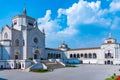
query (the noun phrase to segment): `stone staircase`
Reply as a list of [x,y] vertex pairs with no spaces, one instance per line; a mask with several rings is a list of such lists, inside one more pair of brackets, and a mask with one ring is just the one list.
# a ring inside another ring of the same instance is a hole
[[52,69],[64,68],[65,66],[60,63],[61,62],[55,61],[43,60],[41,60],[41,63],[44,63],[47,67],[47,68],[51,70]]
[[41,69],[39,68],[43,69],[47,69],[47,66],[39,61],[40,60],[35,60],[31,61],[31,66],[30,66],[23,71],[29,72],[31,68],[33,70],[37,69]]

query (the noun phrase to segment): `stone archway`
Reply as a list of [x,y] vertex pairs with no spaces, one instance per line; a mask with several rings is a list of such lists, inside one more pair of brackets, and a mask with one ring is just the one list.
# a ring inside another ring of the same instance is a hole
[[109,60],[108,59],[107,64],[111,64],[111,61]]
[[35,50],[34,55],[34,59],[39,59],[39,53],[40,55],[39,50]]
[[19,59],[19,52],[16,52],[14,56],[15,59]]
[[104,63],[105,64],[107,64],[105,60]]
[[16,69],[21,69],[21,63],[20,62],[16,62]]
[[2,66],[1,64],[0,69],[3,69],[3,65]]

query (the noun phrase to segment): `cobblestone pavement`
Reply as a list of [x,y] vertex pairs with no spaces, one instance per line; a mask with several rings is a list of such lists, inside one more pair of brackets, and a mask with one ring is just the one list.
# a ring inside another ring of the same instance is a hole
[[103,80],[107,77],[109,77],[113,75],[114,73],[119,74],[120,74],[119,70],[120,68],[120,66],[103,65],[102,65],[79,65],[79,67],[73,68],[68,68],[56,69],[52,72],[42,73],[26,72],[18,70],[1,70],[0,73],[0,80]]

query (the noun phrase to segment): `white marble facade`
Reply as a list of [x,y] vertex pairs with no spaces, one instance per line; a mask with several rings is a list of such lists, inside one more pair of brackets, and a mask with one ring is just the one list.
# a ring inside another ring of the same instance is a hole
[[95,64],[120,64],[120,44],[118,43],[117,43],[116,39],[115,39],[110,36],[103,42],[103,43],[100,47],[86,48],[71,49],[67,50],[65,53],[68,59],[69,58],[77,58],[82,62],[80,63]]
[[78,59],[81,63],[94,64],[120,64],[120,44],[118,43],[117,43],[116,39],[115,39],[110,36],[106,39],[100,47],[88,48],[84,48],[70,49],[66,43],[65,45],[64,41],[59,47],[59,48],[54,49],[50,48],[45,48],[45,34],[44,30],[42,31],[40,31],[37,25],[37,23],[35,19],[27,15],[26,8],[23,12],[23,14],[14,16],[12,20],[12,25],[10,26],[7,25],[3,27],[2,31],[1,29],[0,40],[0,68],[19,68],[23,69],[27,68],[32,65],[30,58],[31,59],[46,59],[44,60],[51,59],[60,59],[60,61],[66,61],[66,62],[73,59]]
[[0,35],[1,35],[0,46],[0,68],[8,68],[7,66],[9,66],[9,68],[13,68],[17,68],[18,65],[21,69],[22,67],[24,68],[28,67],[30,64],[29,59],[37,59],[44,58],[45,48],[45,35],[44,30],[42,31],[39,30],[37,24],[36,20],[33,18],[26,15],[26,9],[25,9],[23,14],[19,15],[13,17],[12,21],[12,25],[10,26],[7,25],[4,27],[3,28]]

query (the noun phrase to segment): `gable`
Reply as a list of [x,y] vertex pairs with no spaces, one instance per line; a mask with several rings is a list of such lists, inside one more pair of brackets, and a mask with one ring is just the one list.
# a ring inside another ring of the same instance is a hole
[[11,28],[10,27],[6,25],[2,30],[1,35],[1,40],[11,40]]

